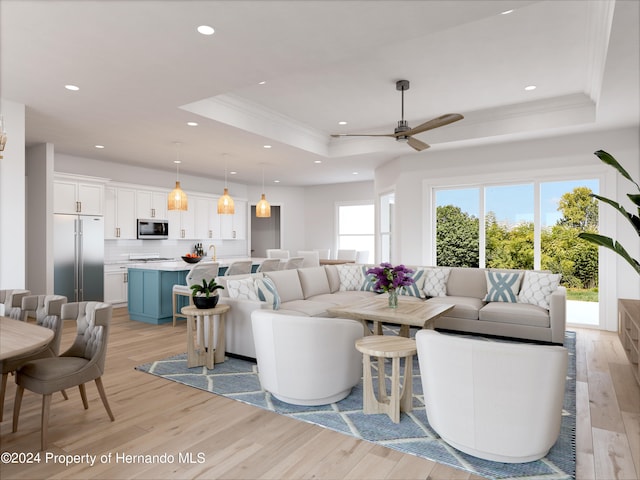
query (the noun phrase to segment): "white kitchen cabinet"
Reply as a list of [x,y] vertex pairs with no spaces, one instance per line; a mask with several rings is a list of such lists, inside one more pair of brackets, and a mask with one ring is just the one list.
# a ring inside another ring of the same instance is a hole
[[156,219],[163,220],[167,219],[167,193],[165,192],[146,190],[138,190],[136,194],[136,204],[137,218],[146,219]]
[[130,188],[110,186],[105,188],[105,239],[133,239],[137,238],[136,196],[136,190]]
[[105,266],[104,275],[104,301],[113,304],[118,304],[127,303],[128,299],[128,265],[120,265],[118,266]]
[[54,181],[54,213],[71,214],[103,215],[104,193],[104,185],[101,183],[94,183],[75,180],[71,177],[57,177]]
[[246,239],[247,235],[247,210],[248,202],[245,200],[234,200],[235,206],[235,213],[231,215],[227,214],[223,214],[219,215],[220,221],[221,239]]
[[219,216],[217,212],[217,197],[211,196],[193,196],[193,201],[190,197],[190,204],[192,201],[195,208],[195,238],[200,240],[209,239],[220,239],[221,237]]
[[169,224],[169,239],[195,239],[195,209],[191,198],[189,198],[188,206],[188,210],[184,211],[172,210],[167,213]]

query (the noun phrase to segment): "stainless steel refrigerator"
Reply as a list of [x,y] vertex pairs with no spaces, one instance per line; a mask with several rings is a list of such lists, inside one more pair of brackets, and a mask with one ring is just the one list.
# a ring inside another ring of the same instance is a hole
[[100,216],[54,214],[54,293],[66,296],[69,302],[76,301],[103,301],[104,297],[104,219]]

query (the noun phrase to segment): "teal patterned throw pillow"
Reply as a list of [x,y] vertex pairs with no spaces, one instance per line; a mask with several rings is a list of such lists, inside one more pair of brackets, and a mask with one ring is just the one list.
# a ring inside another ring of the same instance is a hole
[[488,292],[484,299],[485,301],[496,302],[505,302],[516,303],[521,281],[523,274],[522,272],[503,272],[485,271]]
[[259,300],[270,304],[273,310],[278,310],[280,307],[280,298],[275,285],[271,279],[267,277],[261,278],[255,278],[255,284],[256,292]]

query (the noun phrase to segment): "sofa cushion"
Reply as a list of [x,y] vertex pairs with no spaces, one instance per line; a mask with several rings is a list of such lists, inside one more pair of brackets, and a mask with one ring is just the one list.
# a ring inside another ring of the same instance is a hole
[[327,310],[336,305],[329,303],[311,300],[293,300],[291,301],[282,303],[280,308],[291,311],[295,311],[302,315],[310,316],[327,317],[329,316]]
[[258,300],[258,297],[256,293],[256,289],[253,278],[248,277],[241,279],[229,279],[227,282],[227,287],[228,293],[230,298],[234,298],[252,300]]
[[298,269],[298,273],[305,300],[306,299],[313,296],[330,293],[330,288],[327,276],[326,271],[323,267],[313,267],[309,268]]
[[342,264],[337,266],[337,268],[340,280],[340,291],[348,291],[359,290],[364,280],[361,266],[354,264]]
[[479,319],[485,321],[515,324],[547,328],[550,326],[550,319],[548,311],[541,307],[529,304],[519,304],[500,302],[491,302],[481,309],[479,313]]
[[485,271],[488,292],[484,299],[491,302],[508,302],[515,303],[517,300],[517,296],[520,289],[521,280],[523,276],[523,272],[508,272],[490,271]]
[[456,267],[452,268],[447,283],[447,295],[458,296],[475,297],[483,300],[487,293],[487,286],[486,282],[485,269]]
[[424,268],[423,289],[426,297],[438,297],[447,295],[447,284],[449,276],[450,276],[451,268],[445,267],[430,267]]
[[333,306],[338,306],[354,304],[364,300],[376,297],[378,294],[373,292],[361,291],[344,291],[342,292],[338,292],[331,294],[325,294],[316,296],[309,298],[310,300],[333,304]]
[[275,285],[271,279],[266,277],[261,278],[255,278],[255,288],[257,296],[260,301],[268,303],[272,308],[274,310],[279,310],[281,301],[280,297]]
[[549,310],[550,298],[553,292],[558,288],[561,276],[560,274],[556,274],[530,271],[525,271],[522,287],[518,296],[518,302],[536,305]]
[[330,293],[333,293],[339,291],[340,285],[340,280],[338,270],[336,265],[325,265],[324,267],[326,272],[328,281],[329,281]]
[[425,301],[432,303],[445,304],[451,304],[455,305],[454,309],[446,313],[446,317],[452,317],[475,320],[479,319],[479,311],[487,304],[483,300],[474,297],[454,296],[448,296],[444,297],[434,297]]
[[296,269],[287,269],[289,270],[284,270],[265,272],[265,276],[271,279],[274,283],[282,303],[294,300],[301,300],[304,298],[299,276]]

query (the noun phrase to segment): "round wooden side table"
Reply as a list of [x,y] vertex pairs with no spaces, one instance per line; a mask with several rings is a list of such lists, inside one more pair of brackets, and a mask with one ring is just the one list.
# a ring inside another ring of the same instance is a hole
[[[194,306],[186,306],[181,309],[181,313],[187,317],[187,359],[189,368],[199,366],[206,365],[208,369],[213,369],[215,363],[220,363],[224,362],[225,356],[225,315],[230,309],[230,305],[218,304],[216,307],[208,309],[200,309]],[[214,316],[219,316],[219,324],[217,333],[214,329],[215,324]],[[217,338],[215,348],[213,344],[216,332]]]
[[[412,412],[412,398],[413,390],[412,386],[413,356],[417,353],[415,340],[403,337],[374,335],[361,338],[355,342],[356,349],[363,353],[363,410],[365,414],[386,413],[395,424],[400,422],[400,411]],[[371,356],[378,357],[378,399],[376,396],[373,385],[373,378],[371,368]],[[385,382],[385,358],[392,359],[391,388],[388,396]],[[400,358],[405,358],[404,381],[401,386],[400,382]]]

